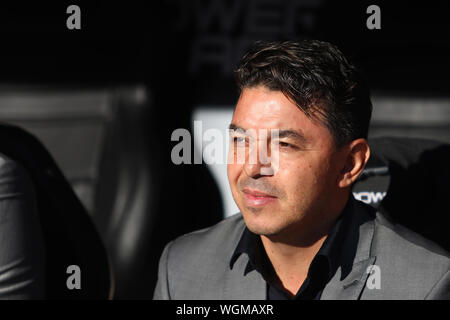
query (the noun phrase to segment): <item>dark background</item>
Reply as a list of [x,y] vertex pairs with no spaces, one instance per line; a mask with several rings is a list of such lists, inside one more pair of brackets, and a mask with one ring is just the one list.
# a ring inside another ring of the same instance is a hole
[[[233,96],[209,90],[209,95],[200,84],[209,83],[223,91],[233,85],[229,82],[233,67],[247,44],[258,39],[316,38],[334,43],[365,70],[373,88],[390,90],[446,92],[445,77],[449,67],[447,60],[450,42],[447,35],[449,23],[446,1],[430,1],[425,7],[422,3],[407,1],[348,1],[341,3],[330,1],[273,0],[235,1],[194,0],[190,1],[167,0],[139,2],[60,1],[56,3],[17,2],[1,5],[0,24],[2,67],[1,79],[6,82],[23,83],[31,82],[74,85],[144,82],[165,87],[188,84],[186,78],[195,79],[195,100],[233,102]],[[82,14],[82,30],[67,30],[66,25],[66,8],[71,4],[79,4]],[[371,4],[377,4],[382,10],[382,30],[367,30],[366,25],[366,8]],[[227,66],[199,58],[197,67],[192,53],[208,53],[220,51],[226,44],[230,47],[227,53],[218,55],[230,55]],[[205,38],[215,38],[208,42]],[[203,50],[195,50],[203,45]]]
[[[238,98],[233,80],[233,69],[246,47],[256,39],[293,39],[314,38],[334,43],[363,70],[374,93],[388,99],[401,97],[405,101],[442,101],[432,123],[421,123],[421,119],[402,109],[405,121],[398,121],[403,115],[391,110],[397,117],[397,122],[387,121],[389,115],[374,124],[374,131],[434,137],[450,141],[449,85],[450,23],[447,1],[428,1],[425,6],[412,1],[316,1],[169,0],[165,1],[102,1],[14,2],[0,7],[0,120],[22,126],[38,136],[50,150],[86,206],[104,241],[116,272],[116,299],[151,298],[156,278],[157,262],[164,244],[178,235],[213,224],[224,216],[218,188],[205,165],[177,166],[171,162],[170,153],[174,143],[169,139],[176,128],[190,128],[192,111],[199,105],[232,106]],[[76,3],[81,9],[81,30],[67,30],[66,25],[66,7]],[[366,7],[376,3],[381,9],[381,30],[367,30],[366,25]]]

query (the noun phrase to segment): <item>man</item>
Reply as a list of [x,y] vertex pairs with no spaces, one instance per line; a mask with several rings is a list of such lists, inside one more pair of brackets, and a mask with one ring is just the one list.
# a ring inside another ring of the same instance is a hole
[[[372,108],[368,90],[355,68],[334,45],[318,41],[256,43],[242,60],[236,72],[240,95],[232,120],[228,172],[228,176],[233,196],[241,212],[212,227],[185,235],[169,243],[164,250],[160,262],[158,280],[154,295],[154,299],[450,299],[450,259],[446,252],[412,232],[391,223],[379,213],[351,196],[351,187],[363,170],[370,156],[370,149],[366,140]],[[255,150],[271,150],[266,154]]]

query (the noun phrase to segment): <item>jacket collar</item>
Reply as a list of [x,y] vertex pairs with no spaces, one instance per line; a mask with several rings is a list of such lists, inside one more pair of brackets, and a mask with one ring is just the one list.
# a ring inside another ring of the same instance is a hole
[[345,259],[348,261],[354,261],[350,264],[341,266],[337,271],[334,276],[326,286],[322,294],[322,299],[350,300],[359,298],[364,288],[368,275],[368,268],[375,263],[376,257],[371,254],[371,248],[374,236],[375,222],[375,209],[359,201],[355,200],[351,197],[352,204],[353,208],[350,228],[343,247],[346,248],[344,254],[353,256],[353,259]]
[[[335,273],[340,264],[347,262],[341,258],[350,258],[341,254],[345,236],[348,232],[348,225],[350,224],[352,216],[351,215],[352,201],[348,201],[344,209],[332,227],[326,239],[312,261],[309,269],[309,273],[320,264],[325,264],[324,266],[327,270],[328,274],[322,276],[326,277],[325,281],[328,282]],[[257,269],[263,276],[268,277],[271,272],[267,256],[265,254],[263,245],[259,236],[253,233],[245,226],[240,239],[230,260],[230,269],[232,269],[237,258],[242,254],[246,254],[249,260],[244,275],[253,269]]]
[[[350,222],[348,226],[348,232],[344,240],[342,248],[346,248],[342,255],[351,255],[343,258],[344,261],[353,261],[350,263],[344,264],[339,267],[334,275],[325,287],[321,299],[358,299],[363,289],[368,276],[367,268],[375,262],[375,257],[371,255],[371,248],[374,232],[374,220],[375,216],[374,211],[370,206],[364,204],[350,196],[348,206],[350,206]],[[263,300],[267,298],[266,282],[260,273],[254,269],[250,270],[248,268],[249,257],[246,254],[236,255],[234,251],[230,259],[230,267],[226,277],[224,299]]]

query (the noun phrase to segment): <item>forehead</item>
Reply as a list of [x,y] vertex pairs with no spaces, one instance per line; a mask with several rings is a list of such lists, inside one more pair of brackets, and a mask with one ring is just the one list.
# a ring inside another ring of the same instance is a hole
[[331,138],[329,131],[320,122],[309,119],[300,108],[280,91],[273,91],[261,86],[257,87],[243,88],[234,113],[232,123],[246,129],[269,129],[292,130],[298,130],[303,134],[312,138],[315,136],[323,138]]

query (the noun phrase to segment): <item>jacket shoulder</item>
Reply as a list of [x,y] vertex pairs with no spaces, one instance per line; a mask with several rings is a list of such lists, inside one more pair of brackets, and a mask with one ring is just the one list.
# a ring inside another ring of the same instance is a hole
[[183,235],[170,242],[165,249],[166,254],[165,267],[167,274],[168,291],[172,299],[212,299],[211,292],[221,293],[220,288],[224,285],[228,267],[232,255],[242,234],[245,225],[241,214],[237,214],[223,220],[214,226]]
[[408,292],[408,299],[423,299],[443,277],[447,274],[450,269],[450,254],[438,245],[415,232],[401,225],[392,222],[384,217],[384,215],[378,212],[375,221],[375,235],[372,247],[372,255],[376,256],[376,260],[375,264],[379,266],[381,270],[381,280],[388,292],[395,294],[396,291],[400,297]]
[[172,241],[170,245],[170,250],[173,256],[185,256],[184,260],[190,256],[197,259],[199,255],[211,257],[212,256],[230,256],[237,245],[245,226],[242,215],[239,213],[229,217],[210,227],[195,231],[181,236]]
[[375,250],[382,251],[390,249],[392,251],[398,254],[404,252],[407,254],[415,254],[416,258],[421,256],[434,259],[448,263],[450,262],[450,253],[435,243],[425,238],[419,234],[411,230],[400,224],[397,224],[389,220],[381,213],[377,212],[375,221],[375,225],[377,229],[378,240],[375,244]]

